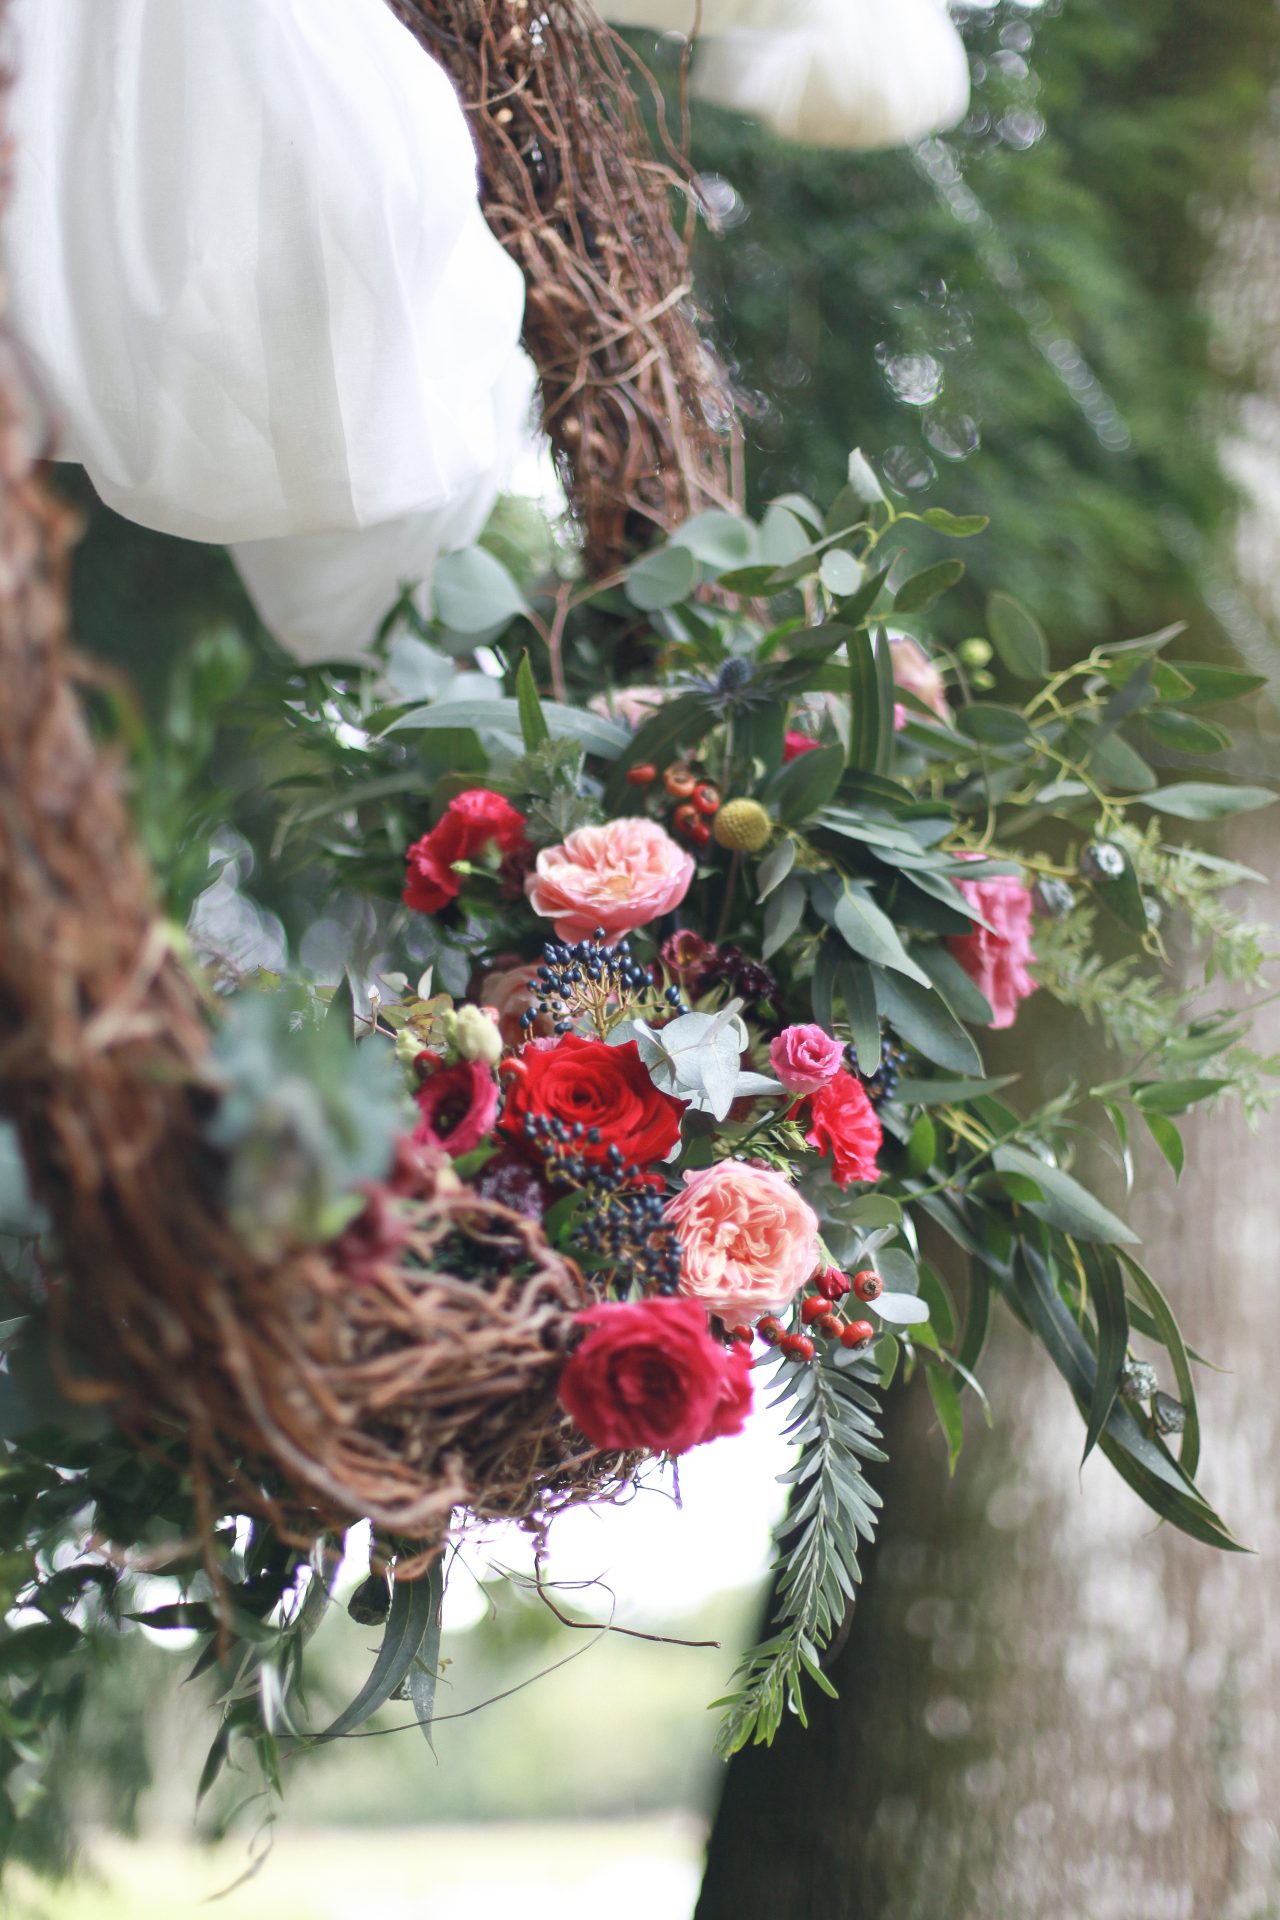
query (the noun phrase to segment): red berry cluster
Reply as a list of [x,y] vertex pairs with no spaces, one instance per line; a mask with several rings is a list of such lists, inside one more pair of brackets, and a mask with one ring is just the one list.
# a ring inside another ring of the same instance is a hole
[[[801,1308],[801,1324],[826,1338],[837,1339],[846,1350],[860,1350],[870,1345],[877,1337],[874,1325],[866,1320],[845,1321],[835,1309],[851,1292],[864,1306],[873,1303],[883,1291],[883,1282],[873,1269],[861,1269],[851,1279],[833,1265],[822,1270],[813,1280],[814,1292],[803,1301]],[[788,1332],[775,1316],[767,1316],[758,1323],[757,1331],[768,1344],[777,1346],[784,1355],[797,1361],[810,1362],[816,1355],[816,1346],[809,1334]]]
[[[675,802],[672,818],[672,828],[675,834],[699,848],[710,844],[712,836],[711,820],[721,805],[719,792],[714,784],[701,778],[695,770],[684,764],[673,764],[662,772],[662,787],[668,799]],[[639,788],[650,788],[658,779],[658,769],[649,762],[629,768],[626,777],[628,783]]]

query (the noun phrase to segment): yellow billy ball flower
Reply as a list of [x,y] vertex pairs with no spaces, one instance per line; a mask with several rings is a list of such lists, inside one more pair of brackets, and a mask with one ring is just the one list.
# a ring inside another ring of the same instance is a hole
[[772,832],[772,822],[766,810],[759,802],[749,799],[735,799],[727,802],[717,813],[714,824],[714,836],[718,844],[731,850],[752,853],[758,852],[767,844]]

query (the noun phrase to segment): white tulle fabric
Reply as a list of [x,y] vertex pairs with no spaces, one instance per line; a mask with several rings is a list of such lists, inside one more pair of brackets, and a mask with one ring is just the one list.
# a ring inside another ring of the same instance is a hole
[[614,25],[701,35],[694,66],[694,92],[707,101],[759,119],[781,137],[814,146],[870,150],[904,145],[955,124],[967,110],[970,87],[967,55],[943,0],[702,0],[700,12],[697,0],[597,0],[601,11]]
[[966,112],[971,91],[967,54],[943,0],[746,0],[735,23],[700,47],[694,66],[693,90],[700,98],[759,119],[781,137],[813,146],[869,150],[904,145],[955,124]]
[[[316,655],[357,651],[369,637],[364,605],[393,600],[401,577],[423,571],[456,529],[483,521],[528,414],[530,375],[517,346],[525,292],[519,271],[489,233],[477,206],[474,149],[450,81],[379,0],[17,0],[11,9],[18,178],[5,241],[15,320],[59,420],[59,455],[83,461],[101,497],[122,514],[160,531],[205,541],[250,543],[245,568],[268,623]],[[329,568],[352,581],[365,567],[356,536],[373,528],[368,579],[348,611],[325,618],[318,581]]]
[[659,32],[679,32],[689,36],[696,30],[706,34],[719,33],[739,23],[748,7],[750,0],[701,0],[700,14],[697,0],[598,0],[599,9],[613,25],[650,29]]

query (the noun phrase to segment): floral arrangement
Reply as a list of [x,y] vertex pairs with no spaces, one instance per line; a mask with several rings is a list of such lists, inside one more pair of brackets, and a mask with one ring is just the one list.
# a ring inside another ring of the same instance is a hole
[[[579,1453],[620,1457],[630,1471],[739,1433],[755,1397],[771,1397],[796,1448],[791,1507],[778,1538],[772,1630],[744,1659],[724,1708],[722,1751],[771,1737],[811,1684],[829,1690],[821,1659],[857,1592],[860,1550],[876,1531],[879,1399],[899,1376],[923,1377],[954,1469],[993,1311],[1001,1304],[1047,1350],[1082,1412],[1085,1454],[1097,1446],[1155,1514],[1210,1545],[1235,1540],[1199,1490],[1194,1355],[1122,1217],[1094,1193],[1078,1144],[1101,1129],[1127,1173],[1137,1128],[1181,1171],[1183,1115],[1234,1090],[1256,1111],[1271,1064],[1252,1053],[1237,996],[1259,978],[1263,940],[1222,898],[1248,871],[1187,841],[1184,826],[1267,804],[1268,790],[1179,775],[1189,756],[1220,754],[1229,738],[1204,712],[1255,690],[1255,676],[1172,657],[1176,630],[1107,646],[1055,668],[1037,622],[1007,595],[992,596],[987,635],[950,652],[930,636],[929,610],[964,568],[921,547],[980,535],[983,521],[900,511],[858,454],[830,510],[791,495],[754,521],[708,512],[603,584],[476,547],[441,563],[432,624],[398,608],[377,675],[310,675],[289,708],[295,751],[278,785],[277,853],[287,862],[316,794],[297,766],[324,766],[325,872],[334,897],[372,901],[378,952],[401,958],[358,993],[300,978],[240,974],[225,1014],[218,1141],[234,1206],[284,1243],[326,1243],[359,1290],[410,1238],[406,1198],[423,1167],[532,1225],[582,1276],[585,1300],[557,1365],[558,1414]],[[231,1625],[180,1580],[169,1623],[204,1626],[228,1680],[210,1779],[239,1732],[273,1765],[332,1561],[290,1549],[257,1520],[248,1559],[221,1530]],[[355,1605],[389,1625],[369,1686],[329,1733],[351,1730],[405,1683],[429,1732],[442,1559],[422,1582],[386,1582],[398,1543],[383,1539]],[[1108,1080],[1041,1091],[1019,1072],[1018,1031],[1031,996],[1104,1028],[1119,1069]],[[262,1117],[315,1032],[357,1034],[355,1059],[281,1140],[278,1096],[266,1152]],[[1202,952],[1210,1000],[1173,980],[1165,943],[1172,923]],[[293,1018],[273,1025],[254,1011],[285,996]],[[35,1574],[22,1604],[41,1607],[49,1572]],[[55,1500],[53,1468],[31,1498]]]

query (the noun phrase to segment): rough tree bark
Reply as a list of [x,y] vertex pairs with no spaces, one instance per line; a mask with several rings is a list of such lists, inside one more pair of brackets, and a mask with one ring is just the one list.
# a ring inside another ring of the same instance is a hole
[[[900,1397],[890,1417],[885,1528],[846,1647],[832,1671],[841,1699],[815,1701],[809,1735],[789,1722],[772,1752],[752,1750],[731,1764],[696,1920],[1153,1920],[1262,1920],[1280,1913],[1280,1608],[1275,1568],[1280,1539],[1280,1439],[1276,1392],[1280,1329],[1274,1281],[1280,1210],[1274,1126],[1250,1133],[1236,1111],[1194,1121],[1182,1186],[1151,1164],[1134,1222],[1193,1342],[1233,1370],[1203,1377],[1204,1488],[1255,1555],[1221,1555],[1161,1528],[1097,1456],[1076,1480],[1083,1431],[1065,1388],[1037,1347],[1011,1326],[985,1369],[999,1419],[989,1436],[974,1417],[957,1481],[950,1487],[922,1392]],[[1275,837],[1263,828],[1237,841],[1237,855],[1276,874]],[[1274,1008],[1263,1038],[1280,1044]]]

